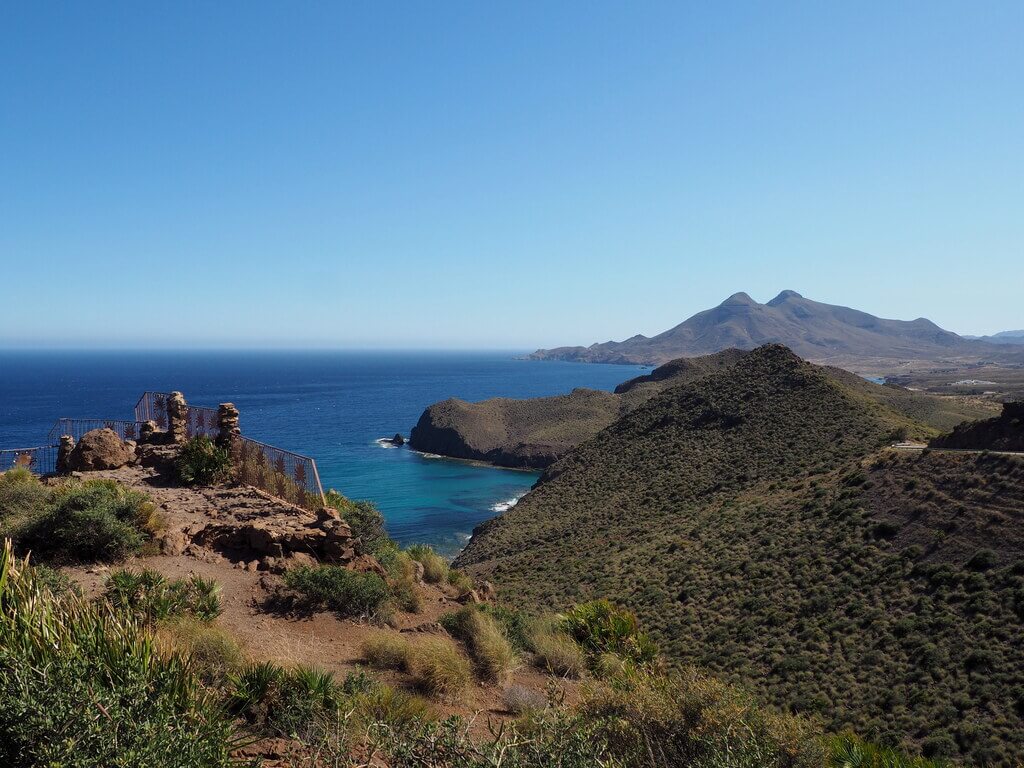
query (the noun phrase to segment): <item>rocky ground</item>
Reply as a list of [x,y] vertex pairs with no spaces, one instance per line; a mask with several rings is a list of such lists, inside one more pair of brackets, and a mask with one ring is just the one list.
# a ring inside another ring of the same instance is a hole
[[[115,470],[80,473],[83,477],[106,477],[148,494],[161,510],[165,528],[157,541],[158,553],[132,559],[114,568],[151,568],[172,579],[195,574],[214,580],[221,586],[223,611],[216,623],[239,640],[252,660],[318,666],[343,678],[346,673],[361,668],[360,647],[368,638],[381,633],[403,633],[411,639],[444,632],[437,620],[445,613],[459,608],[458,593],[453,587],[422,583],[417,586],[423,604],[417,613],[396,613],[386,625],[338,618],[330,613],[304,613],[282,608],[283,572],[288,567],[330,559],[356,569],[379,569],[373,558],[356,555],[348,526],[325,513],[318,515],[277,500],[247,486],[230,485],[202,488],[168,486],[154,470],[142,467],[126,467]],[[455,702],[434,702],[439,715],[458,714],[474,720],[474,728],[486,734],[489,722],[513,716],[503,708],[502,687],[475,683]],[[112,568],[105,566],[78,566],[66,570],[88,594],[99,594]],[[519,685],[544,693],[553,678],[525,665],[516,671],[506,685]],[[412,689],[403,673],[372,671],[372,676],[396,687]],[[575,699],[575,683],[556,681],[569,700]],[[273,751],[273,745],[258,747]]]

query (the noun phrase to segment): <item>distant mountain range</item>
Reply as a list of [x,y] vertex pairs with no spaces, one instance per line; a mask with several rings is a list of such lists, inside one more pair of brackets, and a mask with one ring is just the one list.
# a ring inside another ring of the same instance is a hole
[[855,309],[812,301],[791,290],[785,290],[766,304],[759,303],[745,293],[735,293],[715,308],[698,313],[671,329],[652,337],[638,335],[621,342],[611,341],[592,345],[539,350],[530,356],[534,359],[552,359],[588,362],[646,364],[657,365],[676,358],[711,354],[728,348],[751,349],[767,343],[782,343],[800,356],[813,361],[842,364],[853,359],[996,361],[1006,358],[1020,360],[1024,355],[1006,344],[1017,339],[994,337],[984,340],[969,339],[943,329],[923,317],[910,321],[883,319]]
[[1024,345],[1024,329],[1018,330],[1005,331],[990,335],[984,336],[964,336],[964,338],[983,341],[996,344],[1017,344]]

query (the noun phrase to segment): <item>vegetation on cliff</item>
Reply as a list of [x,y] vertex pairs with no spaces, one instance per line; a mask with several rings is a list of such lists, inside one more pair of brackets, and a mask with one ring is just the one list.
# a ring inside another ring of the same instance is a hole
[[[574,448],[661,392],[671,388],[695,383],[706,377],[728,371],[749,353],[736,349],[729,349],[702,357],[674,359],[647,374],[622,383],[611,393],[580,388],[566,395],[522,400],[498,398],[472,403],[452,398],[426,408],[413,431],[409,442],[415,449],[456,458],[484,461],[501,466],[545,469]],[[868,408],[883,412],[880,417],[894,422],[894,428],[924,440],[963,421],[991,416],[991,406],[962,399],[924,395],[894,386],[879,386],[838,368],[821,369]]]
[[694,664],[747,687],[777,707],[821,717],[833,733],[851,728],[883,743],[998,766],[1024,750],[1024,569],[1017,544],[1024,476],[1022,462],[1008,458],[878,453],[895,432],[926,433],[932,429],[914,420],[916,400],[894,389],[889,400],[870,396],[882,388],[809,365],[781,347],[764,347],[746,356],[732,368],[657,395],[552,466],[535,489],[507,514],[481,526],[457,564],[475,576],[495,579],[503,598],[520,606],[564,608],[582,600],[606,596],[633,608],[674,665]]

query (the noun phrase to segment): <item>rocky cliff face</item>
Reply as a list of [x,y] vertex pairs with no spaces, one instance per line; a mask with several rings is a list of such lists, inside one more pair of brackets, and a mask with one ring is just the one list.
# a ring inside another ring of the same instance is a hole
[[528,400],[498,398],[474,404],[453,398],[433,405],[425,410],[411,433],[409,444],[413,449],[455,458],[480,461],[511,468],[544,469],[580,442],[614,421],[619,416],[622,406],[618,397],[610,393],[578,388],[568,395]]
[[938,437],[931,441],[930,446],[938,448],[1003,451],[1024,451],[1024,401],[1005,403],[1001,415],[990,419],[960,424],[949,434]]
[[747,353],[739,350],[727,350],[721,353],[698,358],[674,361],[656,369],[649,374],[625,382],[612,393],[580,388],[567,395],[523,400],[500,398],[474,403],[451,399],[432,405],[424,411],[410,437],[410,445],[417,450],[455,458],[476,460],[511,468],[542,469],[548,467],[580,443],[594,436],[619,418],[664,389],[691,381],[732,366]]

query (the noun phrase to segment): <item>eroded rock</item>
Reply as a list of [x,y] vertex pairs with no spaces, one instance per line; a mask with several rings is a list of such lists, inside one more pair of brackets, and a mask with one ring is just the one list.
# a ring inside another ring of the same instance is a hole
[[88,431],[68,454],[66,461],[66,471],[91,471],[119,469],[133,462],[136,457],[133,447],[124,443],[113,430],[106,428]]

